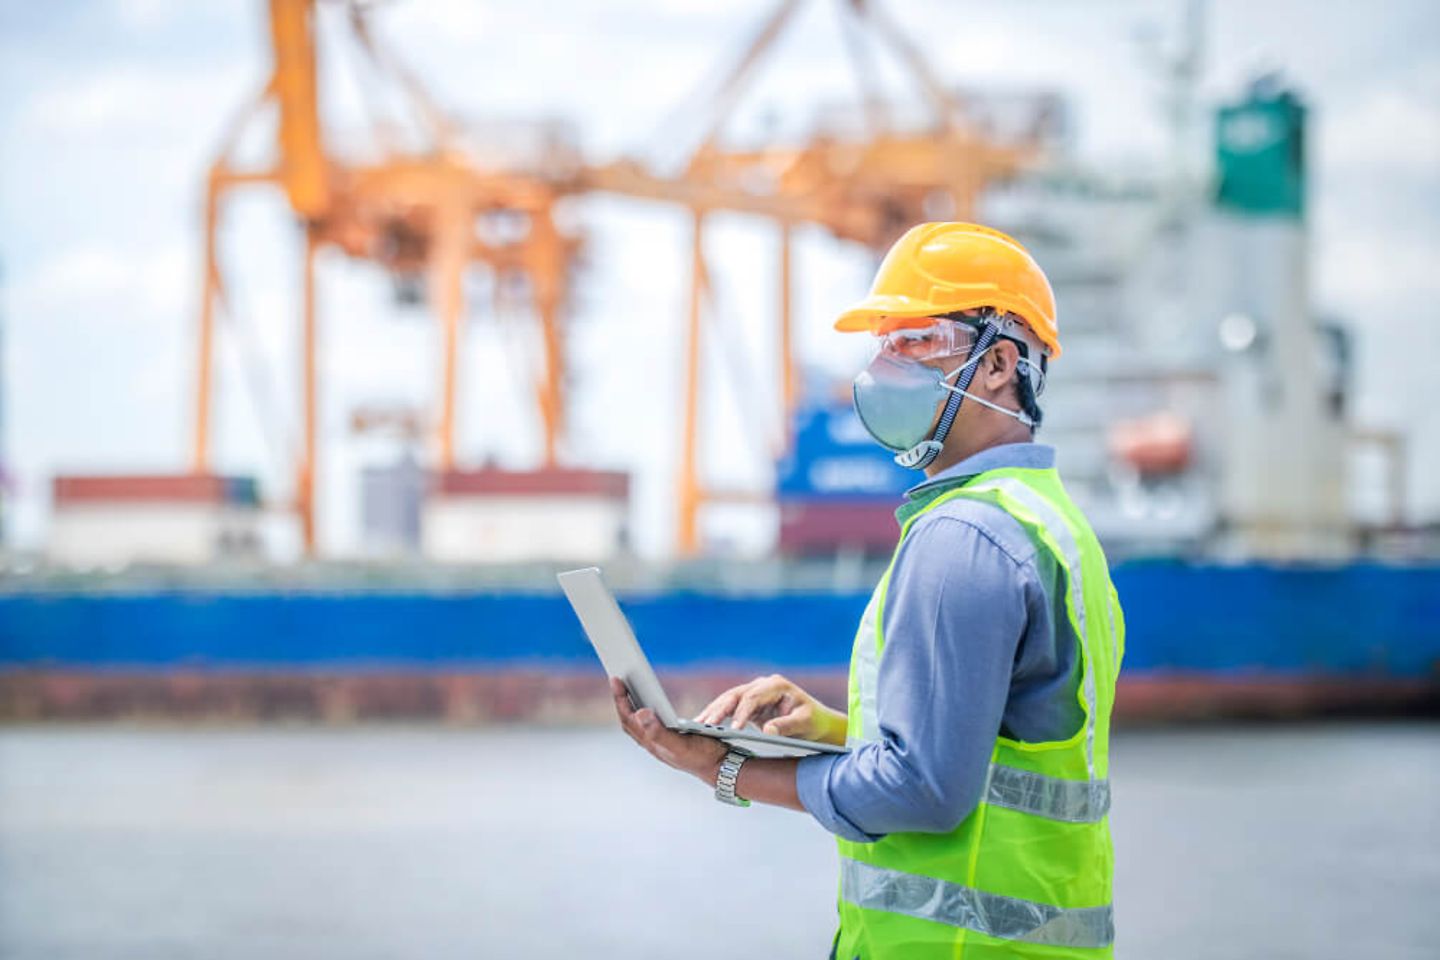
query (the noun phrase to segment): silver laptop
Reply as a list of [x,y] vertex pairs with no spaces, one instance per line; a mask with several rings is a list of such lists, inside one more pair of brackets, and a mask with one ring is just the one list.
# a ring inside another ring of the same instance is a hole
[[602,580],[599,568],[589,567],[557,574],[557,579],[609,675],[624,682],[636,707],[650,707],[667,728],[684,733],[708,736],[730,743],[758,756],[803,756],[820,752],[845,753],[845,747],[765,733],[752,722],[741,729],[702,723],[679,717],[672,706],[613,594]]

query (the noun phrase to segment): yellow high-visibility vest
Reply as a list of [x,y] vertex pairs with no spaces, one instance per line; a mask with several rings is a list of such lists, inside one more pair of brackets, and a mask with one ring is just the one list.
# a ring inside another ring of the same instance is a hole
[[[841,840],[840,926],[834,955],[840,960],[998,960],[1008,958],[1112,957],[1113,928],[1112,905],[1113,854],[1109,826],[1108,741],[1115,686],[1124,646],[1123,616],[1103,552],[1087,521],[1069,497],[1054,469],[1004,468],[981,473],[925,502],[911,502],[900,509],[901,543],[919,516],[954,498],[965,497],[995,504],[1018,520],[1038,550],[1048,551],[1064,571],[1065,609],[1079,643],[1082,674],[1077,693],[1084,712],[1083,727],[1067,740],[1035,743],[997,737],[979,806],[950,833],[896,833],[869,844]],[[888,568],[874,591],[857,632],[851,664],[847,737],[853,745],[878,739],[877,665],[884,647],[884,608],[890,575]]]

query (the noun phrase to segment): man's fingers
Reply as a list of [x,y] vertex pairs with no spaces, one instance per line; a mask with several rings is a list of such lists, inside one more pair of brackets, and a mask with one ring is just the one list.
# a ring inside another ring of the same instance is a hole
[[653,718],[653,713],[646,711],[633,711],[623,721],[625,732],[634,740],[643,747],[650,750],[653,737],[653,728],[646,725],[645,718],[646,714]]
[[630,701],[627,687],[621,679],[612,677],[610,681],[612,695],[618,709],[624,717],[634,712]]
[[756,681],[740,698],[732,714],[732,728],[742,728],[759,711],[779,698],[780,691],[767,681]]
[[635,711],[630,701],[628,691],[623,681],[617,678],[611,678],[610,684],[615,705],[622,729],[633,741],[641,742],[639,727],[635,720]]
[[658,718],[654,711],[647,707],[634,713],[631,719],[634,725],[643,739],[652,742],[671,733]]
[[733,712],[742,694],[750,684],[745,684],[726,691],[717,697],[703,710],[696,717],[697,722],[714,724],[718,723]]
[[763,732],[774,735],[797,737],[806,739],[810,738],[811,719],[809,710],[803,706],[786,714],[768,721],[763,727]]
[[627,693],[622,682],[612,677],[610,683],[613,703],[623,724],[631,711]]
[[646,708],[636,712],[632,717],[632,721],[638,729],[636,740],[652,755],[671,766],[677,766],[675,752],[668,740],[671,735],[651,709]]

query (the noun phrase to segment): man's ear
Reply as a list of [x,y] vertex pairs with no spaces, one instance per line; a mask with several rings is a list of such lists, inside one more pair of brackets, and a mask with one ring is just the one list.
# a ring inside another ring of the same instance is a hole
[[998,338],[985,357],[984,368],[987,389],[992,392],[1000,390],[1010,380],[1018,361],[1018,350],[1012,342]]

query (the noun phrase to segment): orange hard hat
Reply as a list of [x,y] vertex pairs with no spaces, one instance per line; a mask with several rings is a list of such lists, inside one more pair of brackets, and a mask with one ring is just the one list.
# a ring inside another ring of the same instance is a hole
[[1002,232],[976,224],[957,222],[916,224],[894,243],[881,264],[868,296],[838,317],[836,331],[881,333],[912,324],[914,320],[987,306],[1008,312],[1022,318],[1054,358],[1061,353],[1053,292],[1041,268],[1021,244]]

